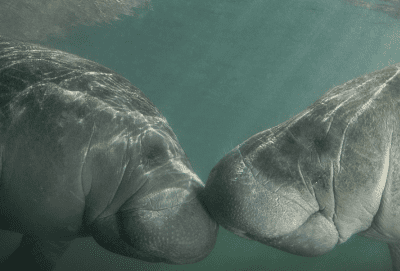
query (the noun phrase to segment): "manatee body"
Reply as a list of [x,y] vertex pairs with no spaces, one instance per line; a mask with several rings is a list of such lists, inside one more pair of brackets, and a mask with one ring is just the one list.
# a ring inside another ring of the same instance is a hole
[[23,234],[22,242],[17,250],[0,266],[1,270],[37,270],[51,270],[73,239],[78,237],[93,236],[97,243],[111,252],[150,262],[162,262],[172,264],[188,264],[202,260],[210,253],[216,241],[218,226],[209,216],[198,199],[198,193],[204,189],[204,185],[194,172],[187,157],[166,120],[148,98],[127,80],[101,65],[64,52],[26,43],[0,38],[0,147],[1,152],[0,205],[0,229],[13,231]]
[[257,133],[236,147],[220,160],[210,173],[202,198],[211,215],[220,225],[241,237],[248,238],[293,254],[305,256],[317,256],[328,252],[336,245],[344,242],[356,234],[388,243],[392,259],[394,270],[400,270],[400,63],[352,80],[344,84],[331,89],[311,106],[291,119],[270,129]]

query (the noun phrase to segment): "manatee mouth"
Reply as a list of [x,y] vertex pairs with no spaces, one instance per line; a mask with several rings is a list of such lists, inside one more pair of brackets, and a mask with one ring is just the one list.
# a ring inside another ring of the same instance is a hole
[[225,229],[229,231],[230,231],[236,235],[238,235],[240,237],[244,238],[248,240],[254,241],[254,239],[247,236],[247,232],[245,232],[236,228],[229,226],[224,226]]

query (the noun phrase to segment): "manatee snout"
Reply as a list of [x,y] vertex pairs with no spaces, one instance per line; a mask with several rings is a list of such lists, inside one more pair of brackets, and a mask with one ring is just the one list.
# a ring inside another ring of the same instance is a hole
[[145,255],[139,255],[136,257],[151,262],[162,262],[175,265],[192,264],[200,261],[207,257],[211,252],[215,245],[218,228],[216,222],[211,219],[197,199],[194,199],[181,205],[155,211],[149,210],[139,210],[134,213],[129,213],[119,216],[122,225],[121,232],[121,237],[129,246]]
[[255,159],[262,159],[253,153],[246,152],[242,147],[238,146],[221,159],[217,165],[213,168],[206,183],[205,190],[202,194],[202,200],[213,218],[224,228],[243,238],[254,240],[293,254],[303,256],[317,256],[327,253],[338,243],[338,233],[333,223],[325,218],[320,212],[317,201],[306,202],[302,190],[296,189],[296,184],[288,185],[281,177],[286,177],[290,179],[290,176],[279,176],[280,169],[271,167],[264,163],[264,168],[259,168]]

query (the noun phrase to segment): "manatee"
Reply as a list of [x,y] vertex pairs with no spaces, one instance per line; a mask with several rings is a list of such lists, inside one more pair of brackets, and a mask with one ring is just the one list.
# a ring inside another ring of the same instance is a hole
[[146,96],[126,79],[99,64],[62,51],[0,37],[0,216],[0,229],[16,232],[23,235],[21,243],[14,253],[0,265],[2,270],[53,270],[57,262],[74,238],[92,236],[98,244],[111,252],[149,262],[163,262],[169,264],[188,264],[200,261],[208,255],[214,247],[219,226],[212,220],[199,200],[199,194],[205,186],[192,169],[190,162],[165,118]]
[[391,254],[393,270],[400,270],[400,63],[354,79],[331,89],[313,104],[294,117],[274,127],[255,134],[226,154],[215,166],[210,173],[201,198],[213,218],[223,227],[237,235],[299,256],[317,256],[327,253],[338,244],[343,243],[355,234],[387,243]]

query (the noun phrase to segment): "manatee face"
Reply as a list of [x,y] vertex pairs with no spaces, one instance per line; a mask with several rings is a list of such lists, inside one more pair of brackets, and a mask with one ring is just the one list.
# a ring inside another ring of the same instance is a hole
[[291,119],[277,126],[254,135],[228,153],[212,170],[209,176],[202,199],[213,217],[221,226],[244,238],[248,238],[293,254],[305,256],[317,256],[328,252],[337,244],[343,243],[355,233],[389,243],[393,261],[396,267],[398,251],[397,243],[400,238],[400,180],[400,63],[358,78],[330,90],[312,105]]
[[0,229],[14,231],[24,235],[20,247],[0,268],[13,268],[8,270],[19,270],[19,264],[28,265],[34,270],[52,270],[57,260],[67,248],[70,241],[77,237],[92,236],[101,246],[112,252],[150,262],[163,262],[171,264],[187,264],[199,261],[210,253],[216,241],[218,226],[209,216],[199,201],[198,196],[205,186],[194,172],[187,157],[166,120],[146,96],[125,79],[99,64],[56,50],[51,50],[40,46],[3,39],[0,42],[0,148],[1,152],[0,207]]

